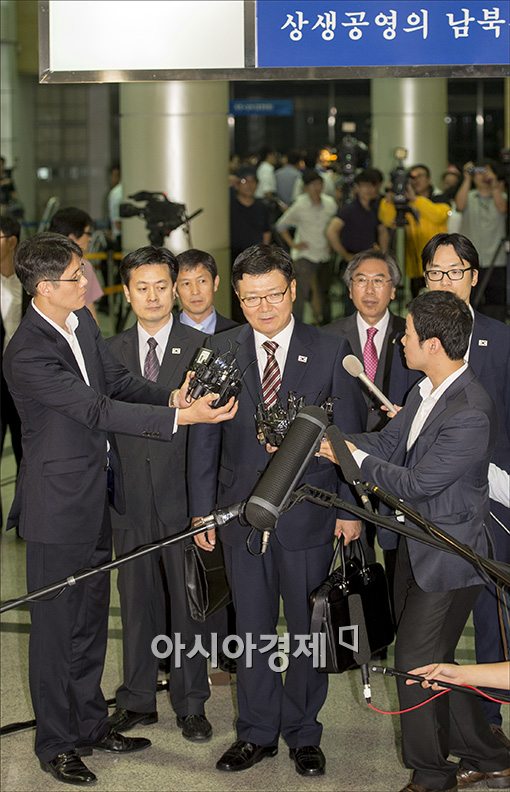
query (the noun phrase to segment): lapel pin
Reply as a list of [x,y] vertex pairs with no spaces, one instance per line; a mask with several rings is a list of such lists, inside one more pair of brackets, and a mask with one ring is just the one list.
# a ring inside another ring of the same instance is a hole
[[306,363],[308,361],[308,357],[303,355],[298,355],[298,362],[302,363]]
[[483,347],[487,347],[488,345],[488,340],[484,339],[479,339],[478,342],[478,346]]
[[173,355],[179,355],[181,352],[181,348],[179,347],[173,347],[172,350],[171,349]]

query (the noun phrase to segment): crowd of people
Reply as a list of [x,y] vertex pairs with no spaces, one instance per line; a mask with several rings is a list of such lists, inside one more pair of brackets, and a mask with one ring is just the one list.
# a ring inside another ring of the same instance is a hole
[[[279,169],[274,151],[265,149],[256,168],[238,162],[231,179],[232,289],[237,310],[232,319],[222,316],[213,305],[220,281],[215,260],[207,251],[192,249],[175,256],[169,249],[149,245],[124,255],[119,270],[123,293],[136,321],[130,328],[104,340],[90,307],[95,299],[85,256],[93,220],[74,207],[56,213],[49,230],[21,241],[16,219],[0,217],[2,294],[2,442],[8,425],[19,469],[16,493],[6,522],[27,542],[27,585],[31,591],[149,543],[202,523],[214,510],[247,500],[277,449],[260,443],[254,419],[258,407],[285,403],[290,392],[317,406],[332,398],[331,421],[342,430],[363,478],[389,491],[481,555],[510,563],[510,327],[471,306],[480,275],[500,254],[495,242],[507,199],[493,163],[443,173],[443,191],[434,191],[427,166],[413,165],[406,183],[407,216],[404,273],[390,248],[396,213],[391,188],[383,195],[383,174],[367,167],[352,178],[351,202],[323,153],[307,161],[295,151]],[[233,603],[199,623],[191,617],[185,592],[185,543],[121,565],[117,575],[123,631],[123,669],[110,717],[100,685],[106,653],[109,577],[98,574],[30,606],[29,681],[36,722],[35,751],[43,770],[65,783],[87,785],[97,780],[83,759],[98,749],[119,755],[150,748],[149,738],[125,736],[132,727],[157,723],[155,636],[167,633],[175,649],[170,656],[170,702],[185,740],[208,741],[214,729],[205,708],[210,694],[206,660],[215,636],[220,642],[220,659],[236,677],[237,703],[236,738],[215,764],[221,772],[245,771],[278,753],[281,737],[298,774],[316,778],[327,771],[319,715],[328,693],[328,676],[315,668],[308,597],[328,575],[335,537],[347,544],[360,539],[370,560],[375,558],[376,528],[349,513],[302,502],[279,517],[267,547],[241,517],[216,530],[212,525],[190,539],[204,554],[221,549]],[[423,674],[425,679],[464,679],[452,670],[456,647],[469,615],[473,611],[477,662],[497,665],[508,659],[508,596],[463,558],[377,528],[391,590],[396,630],[395,666]],[[453,792],[483,781],[491,788],[510,789],[510,743],[503,731],[500,706],[456,691],[401,717],[403,762],[413,773],[403,792]],[[243,376],[241,393],[215,408],[216,393],[190,399],[190,363],[201,346],[218,356],[230,352]],[[338,469],[335,453],[326,440],[308,466],[303,480],[356,504],[356,496]],[[347,354],[358,356],[366,373],[396,407],[391,414],[341,364]],[[411,685],[398,683],[400,709],[413,708],[430,698],[429,683]],[[352,313],[331,321],[329,287],[340,276]],[[416,293],[404,319],[390,309],[404,275]],[[268,662],[267,638],[272,636],[285,658],[285,670]],[[232,632],[245,647],[232,665],[226,636]],[[277,638],[281,598],[289,641]],[[455,204],[462,233],[447,231]],[[482,213],[495,221],[488,235]],[[308,301],[314,322],[303,322]]]

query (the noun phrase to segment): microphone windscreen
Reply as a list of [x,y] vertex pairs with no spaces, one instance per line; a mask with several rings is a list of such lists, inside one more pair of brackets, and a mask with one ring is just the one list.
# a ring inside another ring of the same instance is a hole
[[361,471],[353,456],[346,445],[344,436],[340,430],[336,425],[330,425],[327,429],[326,434],[330,441],[338,461],[339,466],[347,483],[352,485],[361,479]]
[[351,626],[358,626],[358,651],[353,651],[353,658],[359,665],[370,664],[371,656],[371,652],[369,643],[362,601],[360,594],[349,594],[348,599],[349,617]]
[[364,373],[364,367],[360,360],[354,355],[351,354],[344,357],[342,361],[342,364],[344,368],[351,376],[355,377],[359,377],[360,374]]
[[329,420],[325,410],[316,406],[309,406],[301,409],[290,427],[281,445],[271,460],[248,500],[245,509],[245,517],[250,525],[261,531],[272,530],[277,520],[287,503],[297,482],[302,475],[316,449],[317,445],[329,424]]

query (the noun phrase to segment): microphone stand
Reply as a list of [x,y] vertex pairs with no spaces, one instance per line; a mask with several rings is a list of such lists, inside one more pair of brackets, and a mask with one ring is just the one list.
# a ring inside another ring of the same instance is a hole
[[163,547],[167,547],[194,535],[201,533],[206,529],[203,524],[149,544],[143,545],[131,552],[117,557],[116,559],[99,566],[79,571],[68,577],[40,589],[35,590],[21,597],[6,601],[0,605],[0,614],[26,603],[40,599],[46,595],[58,592],[57,597],[66,587],[70,587],[87,578],[100,572],[107,572],[120,566],[127,562],[145,555]]

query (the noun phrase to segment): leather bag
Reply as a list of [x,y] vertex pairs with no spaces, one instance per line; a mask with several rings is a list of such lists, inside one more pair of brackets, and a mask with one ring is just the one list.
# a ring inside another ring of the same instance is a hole
[[185,578],[186,596],[189,612],[192,619],[199,622],[204,622],[206,618],[231,602],[231,594],[225,571],[221,543],[217,542],[213,551],[209,552],[202,550],[193,542],[186,545],[184,553],[185,563]]
[[[323,633],[325,637],[325,663],[318,667],[319,671],[330,673],[341,673],[358,665],[354,656],[357,650],[343,644],[354,644],[356,635],[352,628],[351,609],[354,600],[361,601],[361,610],[357,604],[357,612],[362,612],[365,624],[358,624],[358,637],[360,644],[367,639],[371,653],[379,651],[390,644],[394,638],[394,626],[391,611],[387,582],[384,569],[380,563],[367,564],[360,541],[351,542],[347,552],[342,537],[336,545],[328,576],[321,585],[310,594],[311,620],[311,633]],[[334,569],[338,558],[341,564]],[[361,633],[366,629],[366,637]]]

